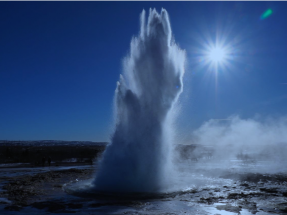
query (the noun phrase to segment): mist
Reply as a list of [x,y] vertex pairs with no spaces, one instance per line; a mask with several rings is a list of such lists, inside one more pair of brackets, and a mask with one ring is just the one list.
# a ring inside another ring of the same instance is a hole
[[192,132],[192,143],[199,146],[192,152],[195,157],[199,157],[198,147],[203,146],[213,152],[211,157],[204,156],[195,163],[195,165],[199,165],[204,161],[212,160],[212,163],[216,162],[221,164],[227,168],[232,166],[230,161],[235,160],[242,160],[242,167],[260,162],[266,162],[263,168],[258,167],[252,171],[278,172],[286,170],[286,165],[285,165],[287,149],[287,117],[285,116],[275,118],[273,117],[261,117],[257,116],[253,118],[245,119],[235,115],[223,120],[218,120],[212,119],[202,124],[199,128]]

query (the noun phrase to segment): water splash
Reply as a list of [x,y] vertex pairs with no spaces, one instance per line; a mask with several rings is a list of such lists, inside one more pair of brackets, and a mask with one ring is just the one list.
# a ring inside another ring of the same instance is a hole
[[141,26],[139,35],[132,38],[129,55],[124,60],[124,74],[120,76],[115,93],[116,115],[115,129],[110,142],[103,155],[94,183],[96,190],[100,191],[115,192],[155,192],[162,191],[168,185],[172,169],[170,152],[173,136],[172,122],[174,117],[174,107],[183,87],[182,79],[184,74],[185,52],[176,45],[172,38],[172,33],[168,14],[166,10],[162,9],[160,14],[154,9],[150,9],[147,23],[144,9],[141,15]]

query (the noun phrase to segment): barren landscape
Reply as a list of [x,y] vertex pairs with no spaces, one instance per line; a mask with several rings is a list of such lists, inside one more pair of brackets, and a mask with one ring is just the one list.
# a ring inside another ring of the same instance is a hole
[[[287,174],[282,172],[273,174],[267,173],[256,173],[255,169],[262,165],[268,165],[268,162],[247,163],[246,161],[238,160],[236,164],[227,168],[223,168],[219,165],[214,164],[215,160],[211,158],[200,157],[197,162],[193,159],[184,159],[179,166],[181,172],[185,172],[185,180],[190,181],[189,185],[182,189],[174,192],[153,193],[143,195],[141,194],[120,194],[106,193],[83,197],[84,196],[71,195],[68,188],[79,183],[90,183],[96,173],[98,164],[96,158],[94,163],[81,163],[77,162],[63,163],[57,166],[31,167],[23,166],[16,164],[0,168],[0,208],[1,214],[28,214],[51,213],[64,214],[68,213],[87,214],[283,214],[287,213]],[[203,163],[198,167],[199,160]],[[187,177],[186,172],[189,172]]]

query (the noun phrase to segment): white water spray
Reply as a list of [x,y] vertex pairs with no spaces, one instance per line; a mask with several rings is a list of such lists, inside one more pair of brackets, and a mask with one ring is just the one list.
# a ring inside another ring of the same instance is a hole
[[172,120],[174,115],[174,107],[178,97],[182,91],[183,87],[182,79],[184,74],[185,52],[178,47],[172,39],[172,33],[169,18],[166,10],[163,9],[159,15],[156,10],[150,10],[147,24],[144,10],[141,14],[141,26],[139,36],[132,38],[129,55],[124,59],[124,74],[120,77],[115,94],[116,112],[116,118],[115,129],[110,142],[103,155],[94,183],[96,190],[111,192],[154,192],[163,191],[170,182],[169,179],[171,175],[172,168],[171,161],[171,147],[173,140]]

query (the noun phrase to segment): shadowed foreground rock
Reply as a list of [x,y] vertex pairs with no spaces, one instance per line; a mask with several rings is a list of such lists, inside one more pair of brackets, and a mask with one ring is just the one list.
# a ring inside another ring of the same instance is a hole
[[[98,212],[102,210],[122,208],[126,208],[125,214],[132,214],[136,211],[140,214],[168,214],[178,214],[175,209],[165,207],[163,212],[159,212],[158,203],[160,202],[167,205],[171,203],[180,202],[182,204],[193,205],[189,210],[210,208],[212,206],[217,209],[219,214],[223,211],[238,213],[244,213],[247,211],[253,215],[262,211],[266,213],[281,214],[287,213],[287,175],[282,173],[278,174],[242,173],[233,173],[226,171],[221,171],[216,178],[224,178],[231,183],[214,186],[206,186],[202,188],[196,188],[189,190],[170,193],[165,193],[147,198],[142,198],[124,199],[122,195],[117,198],[103,198],[106,196],[100,196],[97,198],[81,198],[69,196],[62,190],[62,186],[66,183],[89,179],[93,176],[94,169],[76,169],[72,168],[67,170],[53,171],[31,175],[27,175],[19,177],[12,177],[0,178],[0,181],[6,181],[4,186],[0,187],[0,197],[6,198],[11,202],[1,202],[4,213],[10,211],[14,214],[27,212],[30,208],[37,209],[39,213],[75,213],[91,211]],[[210,177],[208,172],[203,170],[193,170],[199,174]],[[105,211],[103,214],[110,214]]]
[[[37,174],[33,176],[28,175],[14,178],[9,180],[9,183],[3,186],[3,190],[0,194],[0,197],[4,197],[11,201],[12,205],[6,207],[6,209],[15,211],[19,210],[24,206],[33,205],[38,208],[40,204],[36,203],[39,201],[42,201],[52,195],[57,195],[57,193],[63,193],[62,188],[62,184],[79,179],[86,179],[91,177],[93,170],[87,169],[76,169],[72,168],[72,169],[57,171],[53,171],[42,173]],[[50,208],[58,208],[61,206],[53,204]],[[50,209],[48,210],[54,210]]]

